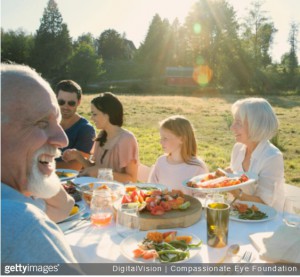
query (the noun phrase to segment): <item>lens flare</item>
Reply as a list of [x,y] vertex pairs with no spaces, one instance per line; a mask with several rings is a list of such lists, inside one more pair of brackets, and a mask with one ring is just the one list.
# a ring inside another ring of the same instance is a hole
[[213,74],[213,72],[208,65],[199,65],[201,66],[196,66],[194,67],[193,76],[194,81],[201,86],[205,86],[211,81]]
[[193,27],[193,30],[195,34],[200,34],[201,30],[202,29],[201,24],[197,23],[195,23]]

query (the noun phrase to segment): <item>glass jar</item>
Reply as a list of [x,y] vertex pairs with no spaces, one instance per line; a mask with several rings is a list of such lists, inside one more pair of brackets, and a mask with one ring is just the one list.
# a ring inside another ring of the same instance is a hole
[[93,191],[93,192],[90,209],[91,209],[91,223],[98,226],[105,226],[110,224],[113,216],[112,200],[110,192],[106,190],[97,189]]

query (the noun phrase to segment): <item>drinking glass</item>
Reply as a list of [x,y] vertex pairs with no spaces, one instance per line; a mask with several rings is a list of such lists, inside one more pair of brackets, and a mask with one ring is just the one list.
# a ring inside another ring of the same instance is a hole
[[300,197],[298,196],[287,196],[285,199],[283,213],[283,220],[286,225],[292,227],[300,227]]
[[229,215],[230,209],[230,205],[226,203],[210,203],[207,207],[207,243],[209,246],[219,248],[224,247],[227,245],[228,237]]
[[224,197],[224,195],[223,194],[215,193],[210,193],[206,195],[205,200],[204,208],[207,208],[208,204],[213,203],[223,203],[225,202]]
[[118,206],[116,220],[116,228],[117,232],[120,236],[125,237],[132,235],[138,232],[140,228],[139,214],[137,205],[132,205],[132,203],[127,203],[125,204],[121,204]]
[[100,168],[98,171],[98,173],[97,178],[101,181],[113,181],[113,172],[111,168]]
[[106,190],[95,190],[94,189],[90,207],[91,211],[91,223],[98,226],[104,226],[109,225],[112,219],[113,215],[112,200],[110,192]]

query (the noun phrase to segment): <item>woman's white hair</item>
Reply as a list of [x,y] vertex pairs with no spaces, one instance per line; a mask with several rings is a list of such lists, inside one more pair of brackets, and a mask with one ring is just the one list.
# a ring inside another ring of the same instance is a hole
[[244,125],[247,120],[249,137],[250,141],[258,142],[271,139],[277,133],[278,129],[278,120],[275,113],[273,109],[267,100],[262,98],[247,98],[236,101],[233,105],[231,109],[234,118],[239,118],[243,123]]

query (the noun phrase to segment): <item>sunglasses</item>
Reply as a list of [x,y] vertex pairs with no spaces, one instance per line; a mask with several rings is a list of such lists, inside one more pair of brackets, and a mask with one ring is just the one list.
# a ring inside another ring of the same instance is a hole
[[76,105],[76,101],[70,100],[72,101],[66,101],[62,99],[58,99],[58,104],[61,106],[65,105],[67,103],[69,106],[74,107]]

